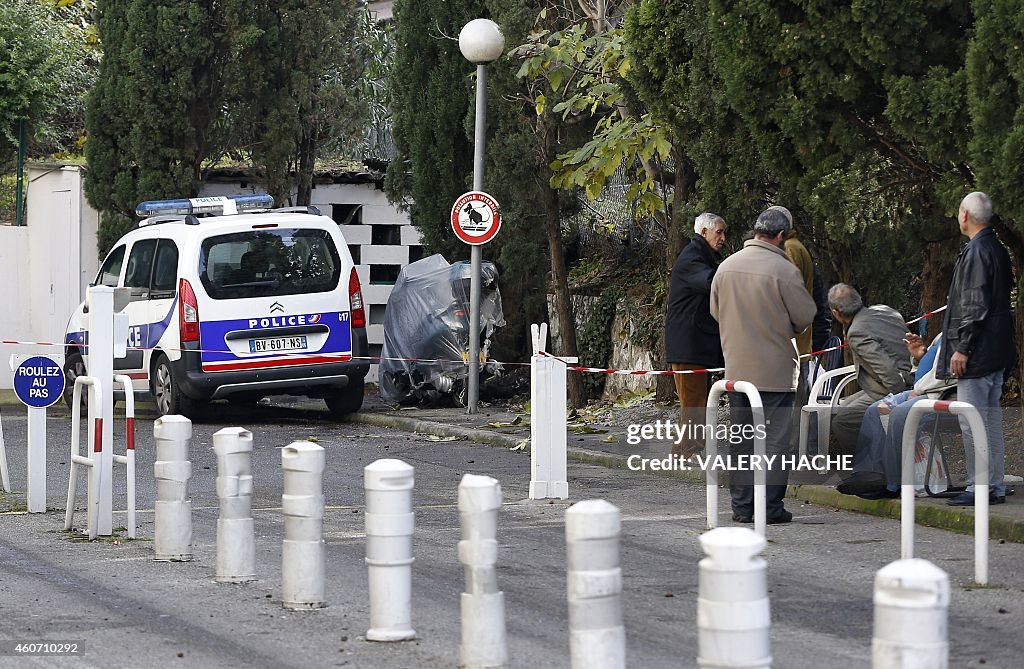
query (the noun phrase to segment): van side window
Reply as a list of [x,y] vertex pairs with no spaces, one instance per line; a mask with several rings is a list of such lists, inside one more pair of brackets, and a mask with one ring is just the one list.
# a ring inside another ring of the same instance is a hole
[[155,239],[147,239],[134,243],[128,258],[124,282],[124,287],[149,289],[151,272],[156,241]]
[[117,286],[123,262],[125,250],[125,246],[121,245],[113,250],[106,259],[99,273],[96,281],[96,285],[115,287]]
[[173,294],[177,286],[177,278],[178,250],[174,242],[168,239],[161,239],[158,243],[154,265],[151,291],[162,295],[150,295],[154,299],[171,296],[166,293]]

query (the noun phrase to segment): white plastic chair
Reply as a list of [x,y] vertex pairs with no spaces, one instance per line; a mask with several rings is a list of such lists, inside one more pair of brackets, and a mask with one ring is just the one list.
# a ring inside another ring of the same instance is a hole
[[[856,366],[850,365],[820,374],[812,386],[807,404],[801,408],[799,431],[799,456],[807,455],[811,416],[816,416],[817,432],[817,453],[822,453],[821,444],[824,443],[826,454],[830,431],[831,415],[840,404],[842,394],[847,385],[856,378]],[[831,392],[826,391],[828,385],[836,380]]]

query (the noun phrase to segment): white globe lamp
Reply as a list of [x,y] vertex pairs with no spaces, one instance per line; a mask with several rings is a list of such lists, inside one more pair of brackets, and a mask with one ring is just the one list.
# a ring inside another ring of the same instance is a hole
[[504,49],[505,41],[498,25],[493,21],[486,19],[474,19],[465,25],[459,35],[459,48],[464,57],[471,62],[478,65],[492,62],[501,56]]

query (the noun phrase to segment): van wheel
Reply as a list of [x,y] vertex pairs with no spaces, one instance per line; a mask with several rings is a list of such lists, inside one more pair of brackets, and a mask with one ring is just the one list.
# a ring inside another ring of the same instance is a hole
[[[66,381],[63,396],[64,401],[69,410],[73,410],[73,392],[76,379],[81,376],[85,376],[87,373],[83,357],[80,353],[75,352],[71,354],[66,358],[64,366],[64,372]],[[83,416],[87,413],[87,408],[86,393],[83,391],[81,398]]]
[[357,378],[349,377],[349,384],[343,390],[336,394],[326,397],[325,401],[330,412],[337,417],[343,417],[356,412],[361,408],[363,402],[365,381],[363,377]]
[[157,411],[160,416],[171,415],[180,415],[190,418],[195,417],[198,411],[198,403],[182,393],[176,379],[174,370],[166,355],[161,354],[154,365],[151,377],[151,390],[154,397]]

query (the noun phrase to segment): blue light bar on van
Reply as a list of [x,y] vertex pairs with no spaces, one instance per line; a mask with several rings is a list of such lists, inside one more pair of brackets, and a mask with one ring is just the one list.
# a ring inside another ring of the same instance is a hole
[[159,215],[196,215],[201,214],[230,215],[245,211],[260,209],[270,209],[273,205],[273,197],[268,194],[255,194],[251,195],[241,195],[155,201],[148,201],[140,203],[136,208],[136,215],[143,217]]

